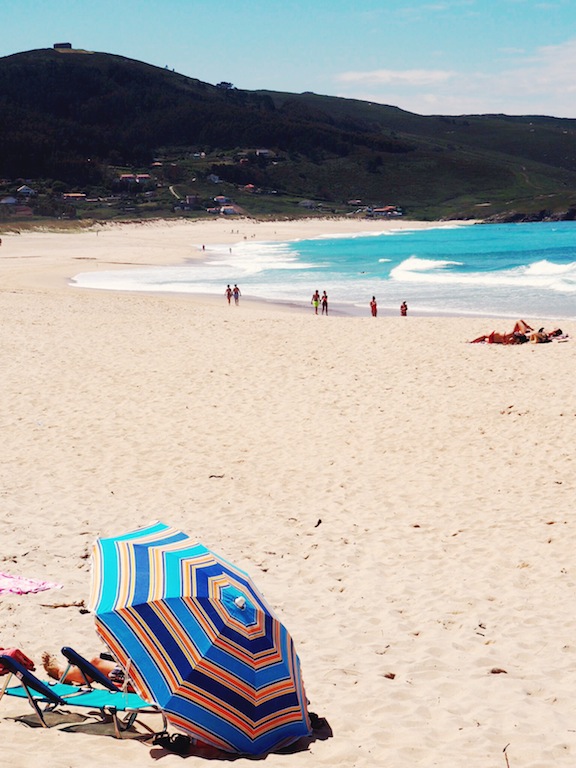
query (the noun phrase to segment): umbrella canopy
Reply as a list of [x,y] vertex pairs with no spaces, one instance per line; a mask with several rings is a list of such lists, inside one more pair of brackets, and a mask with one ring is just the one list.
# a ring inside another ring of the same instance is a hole
[[160,522],[152,525],[117,537],[99,539],[94,546],[90,605],[96,616],[96,629],[121,664],[125,667],[139,694],[162,708],[170,722],[202,741],[227,751],[261,755],[311,733],[299,661],[290,635],[265,602],[247,574],[182,533]]

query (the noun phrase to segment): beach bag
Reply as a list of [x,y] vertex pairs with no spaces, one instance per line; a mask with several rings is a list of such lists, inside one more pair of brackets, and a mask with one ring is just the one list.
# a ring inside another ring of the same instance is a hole
[[[0,655],[4,655],[9,656],[26,668],[31,671],[35,670],[34,662],[21,651],[15,648],[7,649],[0,648]],[[10,673],[9,670],[0,662],[0,676]]]

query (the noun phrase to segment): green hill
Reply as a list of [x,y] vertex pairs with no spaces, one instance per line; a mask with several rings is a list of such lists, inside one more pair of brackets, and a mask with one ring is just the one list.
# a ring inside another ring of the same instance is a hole
[[[80,216],[167,215],[178,200],[178,214],[204,210],[216,194],[227,196],[251,215],[292,215],[302,211],[302,201],[323,211],[352,212],[350,201],[360,201],[361,206],[397,205],[409,216],[422,218],[556,215],[572,217],[576,204],[576,121],[538,116],[481,115],[456,117],[420,116],[390,106],[320,95],[238,90],[230,84],[210,85],[168,70],[110,54],[45,49],[0,58],[0,173],[3,193],[12,193],[23,180],[37,185],[36,213],[71,213],[70,204],[59,203],[63,191],[84,193],[89,201],[73,208]],[[148,183],[120,183],[121,173],[150,175]]]

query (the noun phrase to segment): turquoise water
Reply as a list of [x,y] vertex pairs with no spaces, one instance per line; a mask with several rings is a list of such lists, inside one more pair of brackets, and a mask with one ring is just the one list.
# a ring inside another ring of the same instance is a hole
[[576,318],[576,222],[460,226],[446,225],[424,230],[407,230],[350,237],[323,237],[305,241],[281,242],[262,242],[244,241],[232,246],[210,247],[205,253],[206,262],[173,267],[161,267],[81,274],[74,279],[73,284],[83,287],[117,290],[162,291],[224,295],[225,284],[238,282],[243,296],[309,307],[313,290],[327,291],[333,309],[345,314],[368,314],[368,304],[372,295],[376,296],[380,313],[391,312],[397,315],[400,302],[406,300],[412,314],[492,315],[513,317]]

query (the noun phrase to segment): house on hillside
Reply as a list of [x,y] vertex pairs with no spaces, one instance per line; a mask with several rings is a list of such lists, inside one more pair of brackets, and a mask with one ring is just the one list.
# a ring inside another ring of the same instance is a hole
[[397,217],[402,215],[402,210],[398,206],[392,205],[387,205],[387,206],[375,208],[370,209],[367,213],[368,216],[375,217]]
[[72,44],[68,42],[65,42],[61,43],[54,43],[53,48],[56,50],[71,50],[72,48]]
[[23,185],[17,189],[18,194],[21,196],[29,198],[35,196],[36,194],[35,190],[30,187],[27,185]]

